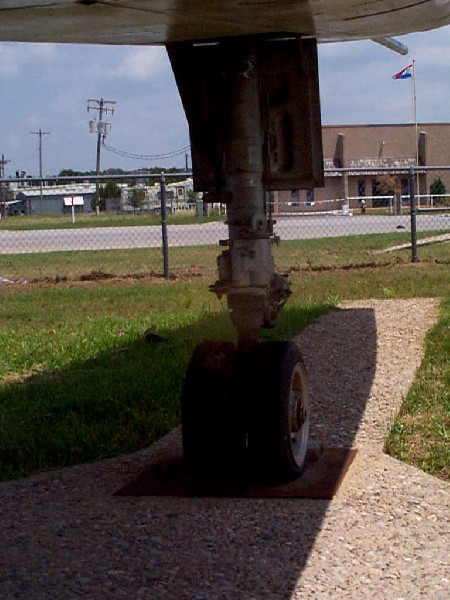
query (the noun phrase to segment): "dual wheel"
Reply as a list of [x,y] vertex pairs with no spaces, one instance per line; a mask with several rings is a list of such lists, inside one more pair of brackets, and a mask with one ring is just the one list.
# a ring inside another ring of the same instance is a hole
[[307,377],[301,354],[293,342],[261,342],[244,354],[239,353],[233,344],[225,342],[204,342],[195,349],[187,370],[182,396],[182,431],[185,462],[193,477],[200,480],[217,481],[254,477],[272,483],[282,483],[296,478],[304,471],[308,440],[310,411]]

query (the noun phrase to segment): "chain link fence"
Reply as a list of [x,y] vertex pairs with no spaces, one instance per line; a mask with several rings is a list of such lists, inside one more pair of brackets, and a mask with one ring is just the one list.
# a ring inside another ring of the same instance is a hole
[[[39,184],[39,180],[3,180],[0,204],[0,276],[7,277],[7,265],[15,256],[26,255],[39,266],[45,254],[96,251],[112,251],[129,252],[140,249],[154,249],[157,253],[153,268],[162,271],[165,277],[170,275],[171,255],[178,247],[187,257],[196,247],[209,246],[219,254],[219,242],[228,238],[225,205],[204,203],[202,195],[193,193],[190,173],[173,173],[164,175],[142,174],[115,177],[111,186],[111,176],[72,178]],[[268,212],[275,221],[274,232],[282,240],[300,244],[308,240],[325,241],[331,238],[349,239],[352,235],[372,240],[374,235],[388,236],[380,239],[380,251],[389,251],[396,246],[406,248],[412,262],[420,259],[422,246],[429,243],[443,244],[450,239],[450,165],[436,167],[325,169],[325,188],[267,193]],[[96,198],[96,181],[100,181],[100,189],[115,188],[117,197]],[[320,252],[316,252],[316,264],[320,267]],[[102,204],[102,211],[96,211],[97,204]],[[95,270],[95,256],[91,267]]]

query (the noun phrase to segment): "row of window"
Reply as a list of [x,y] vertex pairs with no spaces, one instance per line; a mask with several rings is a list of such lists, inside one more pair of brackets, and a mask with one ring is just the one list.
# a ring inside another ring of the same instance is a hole
[[[373,179],[371,182],[372,185],[371,196],[376,196],[391,195],[393,192],[392,185],[390,188],[388,183],[378,179]],[[363,197],[367,195],[366,190],[366,182],[365,178],[360,180],[358,180],[358,196]],[[406,196],[409,192],[408,178],[400,178],[400,184],[401,194]]]
[[[306,201],[309,202],[314,202],[314,189],[309,187],[306,191]],[[291,191],[291,195],[292,201],[300,201],[300,191],[299,189],[295,189]]]
[[[378,179],[374,179],[369,182],[369,185],[371,182],[371,196],[382,196],[391,195],[394,191],[387,181],[385,181]],[[357,184],[358,194],[357,192],[358,197],[365,197],[367,194],[367,183],[366,179],[360,179]],[[409,192],[409,187],[408,178],[400,178],[400,184],[401,194],[406,196]],[[306,189],[306,202],[314,202],[314,188]],[[296,189],[291,191],[292,201],[300,201],[300,190]]]

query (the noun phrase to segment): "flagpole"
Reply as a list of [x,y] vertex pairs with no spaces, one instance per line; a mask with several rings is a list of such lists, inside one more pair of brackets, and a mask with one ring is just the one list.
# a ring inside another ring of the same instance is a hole
[[413,160],[415,163],[414,168],[416,175],[418,202],[418,207],[420,207],[419,188],[419,175],[418,171],[419,163],[419,138],[417,114],[416,82],[415,63],[413,59],[412,63],[397,73],[393,74],[393,79],[399,80],[400,79],[412,78],[412,95],[414,127],[414,141],[415,151],[413,155]]
[[414,116],[415,138],[415,152],[416,174],[416,193],[418,197],[418,208],[420,208],[420,199],[419,176],[418,171],[419,161],[418,132],[417,109],[416,84],[415,61],[413,58],[412,65],[413,94],[413,108]]

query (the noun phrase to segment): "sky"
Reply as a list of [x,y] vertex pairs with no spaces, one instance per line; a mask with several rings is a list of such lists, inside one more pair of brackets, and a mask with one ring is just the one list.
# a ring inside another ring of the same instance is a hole
[[[29,133],[40,129],[50,133],[42,137],[43,151],[43,175],[57,175],[63,168],[81,171],[96,170],[96,135],[89,132],[89,122],[96,114],[87,112],[87,99],[103,99],[116,101],[114,114],[110,116],[111,129],[105,142],[111,147],[124,152],[141,155],[157,155],[171,152],[189,146],[188,128],[168,59],[162,47],[120,47],[40,44],[0,43],[0,152],[9,162],[5,167],[5,177],[14,176],[17,170],[35,176],[39,175],[39,136]],[[322,124],[389,124],[414,122],[411,80],[393,80],[392,75],[416,60],[417,122],[450,122],[450,26],[435,31],[406,35],[397,39],[409,47],[409,55],[401,56],[371,41],[343,42],[319,45],[319,66]],[[157,166],[173,166],[184,169],[185,156],[163,160],[132,160],[102,149],[101,169],[118,168],[127,170]]]

